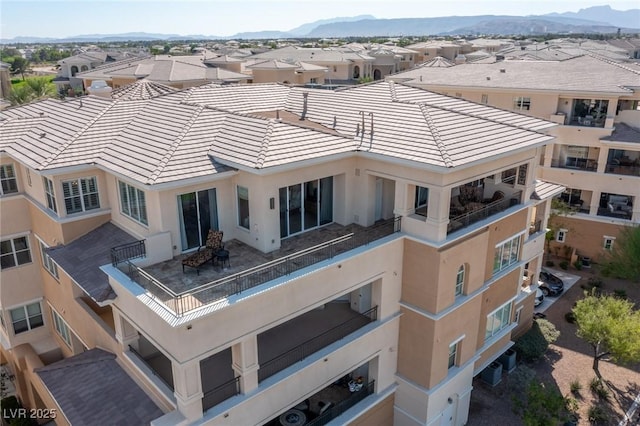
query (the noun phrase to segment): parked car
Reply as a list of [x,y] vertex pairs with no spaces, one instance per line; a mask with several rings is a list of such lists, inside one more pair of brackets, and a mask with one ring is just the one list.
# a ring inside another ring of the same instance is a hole
[[536,289],[536,293],[534,302],[534,306],[538,306],[542,303],[544,299],[544,295],[540,289]]
[[544,269],[541,270],[539,277],[539,287],[541,291],[545,297],[550,296],[558,296],[563,292],[564,288],[564,284],[561,278],[560,278],[549,271]]

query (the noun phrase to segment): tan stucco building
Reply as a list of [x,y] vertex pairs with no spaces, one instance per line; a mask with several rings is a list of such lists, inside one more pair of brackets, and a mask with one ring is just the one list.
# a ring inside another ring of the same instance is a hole
[[[566,50],[560,47],[548,46],[536,54],[542,59],[523,59],[519,56],[497,60],[436,67],[424,67],[389,77],[389,79],[499,108],[550,120],[560,125],[549,132],[556,137],[553,143],[547,145],[538,170],[540,179],[564,185],[566,189],[560,198],[575,211],[567,216],[555,216],[552,228],[555,240],[551,244],[552,253],[569,258],[573,262],[581,256],[597,261],[603,258],[613,246],[621,228],[640,223],[640,96],[637,64],[617,62],[586,51],[576,55],[575,50]],[[531,53],[517,50],[518,55]],[[554,52],[558,59],[550,59]]]
[[[158,425],[193,424],[219,425],[298,421],[319,422],[332,415],[334,424],[461,425],[467,423],[472,380],[512,345],[512,339],[531,325],[535,287],[523,280],[524,269],[540,269],[550,199],[564,187],[535,180],[555,123],[398,84],[382,82],[337,91],[306,89],[273,84],[238,86],[209,85],[144,99],[87,97],[65,102],[46,100],[2,112],[1,133],[2,194],[1,198],[2,284],[0,291],[2,356],[12,370],[20,398],[26,406],[57,408],[56,424],[89,423],[87,406],[100,405],[100,413]],[[208,250],[210,230],[223,231],[224,249]],[[112,373],[103,380],[79,380],[103,373],[107,363]],[[124,399],[135,406],[113,404]],[[64,369],[75,376],[55,375]]]

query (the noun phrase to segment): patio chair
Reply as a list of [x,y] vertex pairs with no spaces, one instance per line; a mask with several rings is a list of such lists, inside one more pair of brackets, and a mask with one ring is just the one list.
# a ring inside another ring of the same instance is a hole
[[222,240],[224,232],[210,229],[209,231],[207,239],[204,246],[199,247],[197,251],[188,256],[182,260],[182,269],[184,274],[186,266],[196,269],[197,275],[199,275],[199,270],[201,266],[210,261],[213,263],[215,259],[215,254],[224,248],[224,244]]

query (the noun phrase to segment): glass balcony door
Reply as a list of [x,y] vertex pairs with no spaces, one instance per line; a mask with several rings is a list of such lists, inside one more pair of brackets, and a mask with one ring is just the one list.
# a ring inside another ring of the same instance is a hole
[[215,189],[204,190],[183,194],[177,196],[180,226],[181,242],[183,251],[199,247],[205,244],[208,232],[211,229],[218,230],[218,221],[216,191]]
[[280,234],[282,238],[297,234],[317,227],[324,224],[332,222],[333,200],[333,181],[332,177],[309,181],[302,183],[279,188],[280,226]]

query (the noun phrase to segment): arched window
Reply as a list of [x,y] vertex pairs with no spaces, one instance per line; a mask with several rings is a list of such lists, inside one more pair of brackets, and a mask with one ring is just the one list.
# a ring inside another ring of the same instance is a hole
[[375,69],[373,74],[374,78],[376,81],[381,79],[382,77],[381,71],[379,69]]
[[82,65],[80,70],[82,71],[80,72],[88,71],[88,66],[86,65]]
[[74,65],[74,66],[71,67],[71,76],[75,76],[78,72],[78,67]]
[[353,78],[356,79],[360,78],[360,70],[359,66],[355,65],[353,69]]
[[463,294],[463,290],[465,278],[465,265],[461,265],[458,270],[456,277],[455,294],[455,296],[459,296]]

